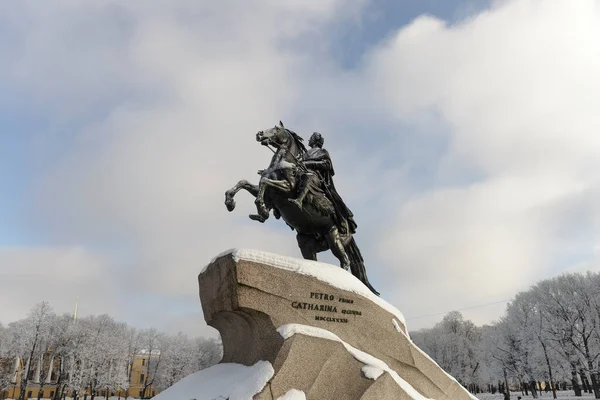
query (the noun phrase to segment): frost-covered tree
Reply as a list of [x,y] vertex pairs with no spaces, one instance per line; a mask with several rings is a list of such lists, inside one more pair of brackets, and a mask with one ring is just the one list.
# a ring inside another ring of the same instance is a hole
[[482,372],[484,371],[484,382],[487,383],[488,390],[494,393],[499,385],[498,382],[503,375],[504,370],[502,364],[494,357],[495,353],[496,337],[497,333],[496,331],[497,325],[495,324],[483,326],[481,330],[481,339],[477,354],[480,361],[483,367]]
[[46,301],[38,304],[33,308],[25,319],[10,324],[9,328],[11,331],[11,357],[16,359],[21,363],[20,382],[20,391],[19,400],[23,400],[25,397],[26,388],[29,382],[35,380],[33,368],[34,364],[39,359],[41,352],[41,343],[49,336],[50,322],[54,314],[50,306]]
[[116,322],[113,318],[107,315],[101,315],[82,319],[78,321],[84,333],[85,341],[80,354],[79,366],[84,385],[89,391],[93,400],[97,394],[99,390],[114,391],[125,378],[119,375],[128,372],[122,367],[127,363],[128,355],[127,328],[125,324]]
[[57,340],[60,340],[59,336],[58,317],[52,313],[48,319],[47,328],[45,334],[39,338],[39,350],[36,359],[35,371],[33,381],[39,385],[38,396],[38,400],[41,399],[44,387],[52,372],[55,354],[57,346]]
[[142,352],[141,353],[148,356],[147,362],[145,364],[145,370],[142,392],[142,398],[147,398],[150,394],[148,388],[152,386],[158,379],[159,371],[162,366],[163,356],[168,353],[170,344],[167,336],[153,328],[142,330],[140,336]]
[[[61,358],[61,370],[63,385],[59,388],[62,396],[68,391],[72,393],[74,398],[77,399],[79,394],[85,387],[85,379],[84,372],[86,368],[86,360],[87,348],[89,341],[89,330],[84,322],[83,324],[81,319],[70,324],[68,331],[68,337],[69,343]],[[58,389],[56,396],[58,395]]]
[[600,355],[600,346],[598,326],[597,294],[598,289],[595,285],[594,274],[565,274],[558,277],[538,283],[534,289],[536,295],[539,299],[540,308],[546,320],[546,331],[550,338],[555,344],[554,348],[571,365],[573,386],[577,389],[578,384],[576,376],[578,372],[583,383],[591,382],[591,388],[594,392],[595,398],[600,398],[600,389],[598,379],[598,363]]
[[195,355],[192,366],[192,371],[195,372],[214,365],[221,361],[223,354],[223,347],[221,341],[213,338],[208,339],[200,337],[194,340],[195,346]]
[[526,394],[530,391],[534,399],[538,397],[537,388],[537,382],[539,382],[541,377],[545,377],[547,371],[552,381],[552,376],[551,365],[548,371],[541,367],[544,365],[544,347],[547,348],[545,339],[539,331],[539,318],[535,302],[529,292],[525,292],[517,295],[514,301],[510,302],[507,308],[507,322],[510,326],[520,353],[515,357],[519,362],[519,367],[516,373]]
[[509,385],[507,375],[512,377],[522,384],[525,373],[525,364],[524,344],[521,339],[518,328],[511,322],[514,322],[505,315],[495,326],[491,336],[492,342],[490,350],[491,356],[501,367],[504,380],[505,392],[505,399],[511,398],[508,389]]
[[198,355],[193,341],[181,332],[175,336],[170,337],[166,339],[169,343],[168,348],[161,351],[163,360],[157,376],[156,385],[159,390],[163,390],[171,386],[184,377],[194,372],[194,361]]
[[220,361],[222,356],[220,343],[213,339],[206,339],[202,338],[190,339],[181,332],[174,336],[166,337],[167,347],[161,348],[162,360],[155,382],[155,386],[161,391],[171,386],[183,378],[199,370],[212,366]]
[[102,339],[99,345],[103,354],[101,366],[96,374],[97,384],[97,388],[105,391],[107,398],[109,392],[121,389],[128,376],[126,366],[129,357],[127,353],[128,347],[127,327],[126,324],[118,323],[111,319],[107,324],[104,330]]
[[127,362],[126,367],[127,377],[126,381],[121,383],[122,388],[125,389],[125,397],[128,398],[129,396],[129,388],[132,377],[133,368],[133,364],[136,356],[140,351],[141,341],[141,337],[140,333],[137,329],[129,327],[126,332],[127,354]]
[[558,368],[557,354],[553,349],[551,336],[548,329],[549,319],[534,289],[519,294],[509,306],[507,312],[518,326],[525,341],[527,350],[533,361],[529,366],[529,373],[532,378],[541,377],[552,387],[553,397],[556,398],[556,394],[555,385],[556,381],[555,372]]
[[51,342],[49,350],[47,353],[48,361],[48,365],[43,371],[41,377],[43,382],[47,384],[51,382],[53,376],[56,376],[56,385],[57,389],[53,399],[58,400],[60,397],[61,388],[64,389],[67,377],[65,371],[66,360],[69,356],[73,343],[74,322],[72,317],[67,314],[63,315],[54,317],[52,323],[52,330],[50,342]]
[[13,364],[12,360],[10,356],[10,348],[9,348],[11,340],[9,336],[10,334],[9,330],[0,323],[0,391],[4,390],[8,388],[11,382],[12,378]]
[[477,386],[481,385],[480,368],[481,364],[477,356],[482,331],[474,325],[471,321],[465,320],[459,312],[451,312],[445,316],[441,322],[437,324],[431,329],[411,333],[412,340],[425,351],[445,370],[466,386],[470,385]]

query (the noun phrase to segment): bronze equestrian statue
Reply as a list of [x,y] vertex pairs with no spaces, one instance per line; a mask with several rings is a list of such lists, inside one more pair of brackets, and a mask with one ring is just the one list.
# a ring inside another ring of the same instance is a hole
[[245,180],[241,180],[232,188],[225,193],[225,205],[229,211],[233,211],[235,207],[234,195],[243,188],[254,196],[257,213],[249,215],[251,219],[264,223],[269,217],[271,209],[276,219],[282,218],[291,229],[297,231],[297,240],[303,258],[317,261],[317,253],[330,250],[339,261],[342,268],[349,270],[375,294],[380,295],[369,283],[361,253],[353,237],[357,227],[352,213],[342,200],[333,183],[334,170],[328,151],[322,148],[324,141],[321,134],[314,132],[309,141],[310,149],[306,149],[300,136],[287,128],[280,121],[280,124],[256,134],[256,140],[263,145],[274,148],[274,154],[268,169],[257,171],[261,177],[258,185],[254,185]]

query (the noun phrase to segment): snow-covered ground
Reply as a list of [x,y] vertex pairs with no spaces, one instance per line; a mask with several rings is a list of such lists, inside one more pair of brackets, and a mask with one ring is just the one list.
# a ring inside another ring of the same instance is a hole
[[[592,399],[594,398],[593,394],[589,394],[583,393],[582,397],[575,397],[574,392],[572,391],[558,391],[557,394],[558,400],[573,400]],[[478,400],[503,400],[503,395],[497,393],[492,395],[492,394],[487,393],[477,395]],[[511,400],[517,400],[519,395],[524,400],[529,400],[534,398],[530,395],[526,396],[519,392],[511,392]],[[547,392],[549,393],[542,392],[542,394],[538,396],[538,400],[542,400],[543,399],[548,400],[552,399],[552,392]]]
[[[260,361],[251,366],[229,363],[219,364],[192,374],[178,382],[173,386],[158,394],[154,399],[159,400],[209,400],[218,399],[241,400],[251,400],[253,396],[261,391],[273,375],[274,371],[271,364],[267,361]],[[297,393],[300,391],[290,391],[284,399],[289,400],[302,400],[303,393]],[[96,400],[104,400],[103,396],[97,396]],[[117,400],[119,397],[109,397],[110,400]]]
[[245,366],[240,364],[228,363],[219,364],[197,372],[188,376],[154,397],[157,400],[209,400],[213,399],[248,400],[261,391],[274,374],[273,366],[267,361],[260,361],[252,366]]

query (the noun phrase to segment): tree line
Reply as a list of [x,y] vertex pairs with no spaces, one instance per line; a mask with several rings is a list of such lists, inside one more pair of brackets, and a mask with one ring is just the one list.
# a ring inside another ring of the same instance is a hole
[[[71,314],[57,315],[46,301],[36,305],[24,319],[9,324],[5,327],[0,322],[0,392],[16,385],[20,388],[20,400],[24,399],[27,386],[34,384],[40,391],[34,394],[39,399],[46,384],[56,386],[54,399],[59,400],[68,394],[76,399],[80,396],[87,398],[88,392],[92,400],[100,390],[104,393],[124,391],[127,398],[131,381],[134,359],[141,354],[149,355],[144,363],[143,397],[150,397],[149,388],[164,390],[187,375],[217,363],[221,359],[222,349],[220,343],[214,339],[190,338],[183,334],[169,335],[153,329],[136,329],[105,314],[75,319]],[[17,370],[21,371],[19,375],[21,379],[17,379]]]
[[432,328],[411,332],[411,339],[443,368],[472,392],[504,392],[504,399],[510,399],[510,388],[518,389],[538,399],[540,389],[551,391],[556,400],[556,390],[563,389],[573,390],[576,396],[582,396],[582,392],[593,393],[596,399],[600,399],[600,273],[587,272],[566,274],[539,282],[524,292],[519,293],[508,303],[505,313],[498,321],[479,327],[464,319],[459,312],[451,312]]

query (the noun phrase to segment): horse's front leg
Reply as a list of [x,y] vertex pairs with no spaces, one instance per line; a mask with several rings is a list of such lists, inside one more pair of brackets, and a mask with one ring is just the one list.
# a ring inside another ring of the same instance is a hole
[[287,180],[276,180],[267,178],[263,178],[262,180],[261,178],[261,189],[263,188],[270,187],[274,188],[284,193],[285,194],[290,194],[293,188],[291,183]]
[[256,220],[260,222],[264,222],[268,219],[269,215],[269,211],[265,204],[264,200],[265,192],[267,187],[264,183],[265,175],[263,174],[257,187],[257,191],[256,198],[254,202],[257,209],[257,214],[250,215],[250,219]]
[[250,183],[246,180],[240,180],[235,186],[225,192],[225,204],[227,208],[230,212],[234,210],[236,205],[235,202],[234,197],[239,190],[243,189],[247,191],[255,197],[257,196],[259,191],[259,187]]
[[270,187],[275,188],[287,194],[292,190],[292,185],[286,180],[277,180],[266,177],[269,175],[263,174],[260,180],[258,187],[258,192],[256,196],[255,203],[257,210],[258,215],[260,218],[256,216],[251,216],[252,219],[258,220],[262,219],[266,220],[269,215],[269,211],[265,204],[264,199],[265,193],[267,188]]
[[[266,206],[264,199],[265,192],[267,188],[274,188],[283,193],[286,194],[290,193],[293,189],[293,186],[288,181],[284,180],[276,180],[264,177],[262,177],[260,182],[258,186],[258,193],[255,200],[255,204],[257,208],[257,214],[250,215],[251,219],[261,222],[265,222],[269,216],[269,210]],[[276,219],[280,218],[276,213]]]
[[265,192],[268,187],[274,188],[281,192],[288,194],[293,190],[295,182],[295,171],[291,170],[285,170],[284,172],[286,179],[275,179],[269,178],[269,176],[276,177],[274,170],[270,167],[267,171],[258,171],[261,177],[258,187],[258,192],[256,196],[255,203],[258,215],[251,215],[250,218],[264,222],[269,216],[269,210],[266,206],[264,200]]

